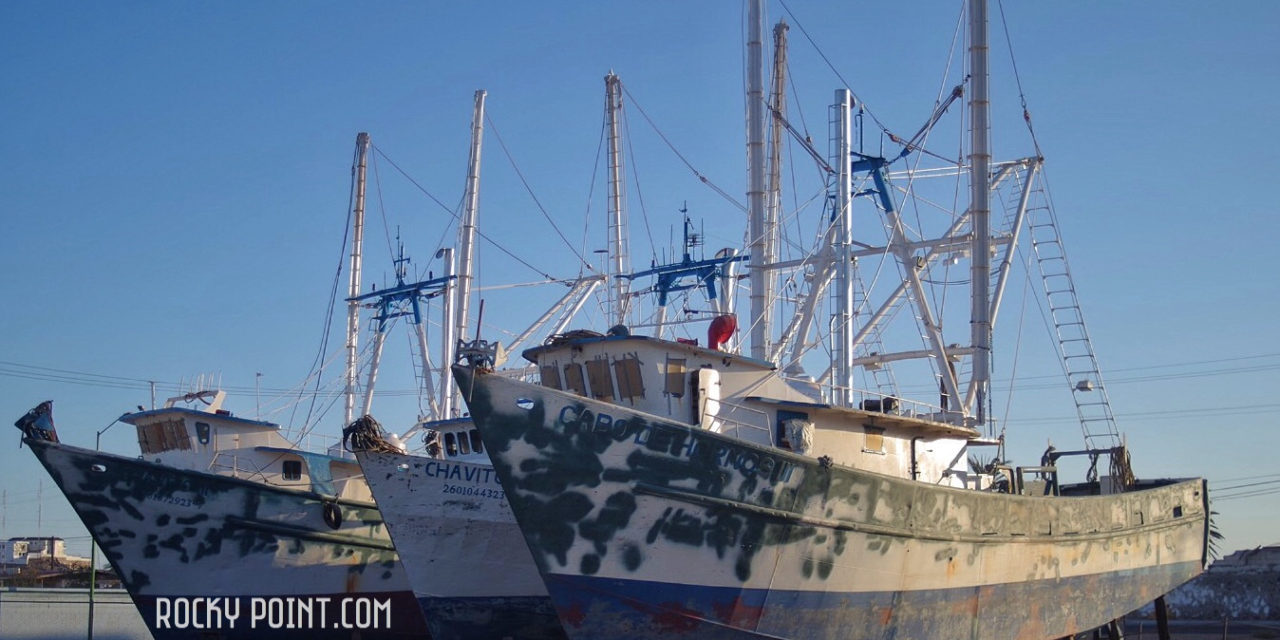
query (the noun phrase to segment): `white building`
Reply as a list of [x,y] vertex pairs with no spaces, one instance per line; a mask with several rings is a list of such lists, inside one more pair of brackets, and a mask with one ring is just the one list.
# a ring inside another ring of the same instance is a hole
[[87,566],[90,562],[89,558],[67,555],[65,542],[62,538],[50,536],[51,537],[15,537],[5,541],[0,541],[0,575],[15,573],[33,561],[47,560],[66,565],[81,564]]

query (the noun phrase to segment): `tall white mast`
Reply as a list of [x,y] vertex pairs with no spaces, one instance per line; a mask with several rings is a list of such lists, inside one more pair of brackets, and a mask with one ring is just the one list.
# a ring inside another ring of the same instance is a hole
[[626,214],[624,208],[624,175],[622,159],[620,119],[622,104],[621,82],[616,74],[610,73],[605,77],[607,102],[606,113],[608,133],[609,247],[610,307],[610,312],[614,314],[614,324],[625,324],[628,309],[627,296],[629,289],[629,280],[620,276],[629,272],[629,262],[627,254]]
[[[439,419],[448,419],[453,417],[453,386],[451,378],[452,354],[457,345],[452,322],[455,318],[458,288],[454,282],[447,282],[447,278],[454,275],[455,266],[452,248],[445,247],[438,250],[436,257],[440,260],[443,272],[442,276],[446,279],[442,300],[441,371],[439,391],[440,401],[439,413],[435,417]],[[424,343],[423,351],[424,357],[423,371],[429,371]]]
[[353,170],[355,177],[355,196],[353,205],[348,313],[346,348],[346,374],[344,426],[354,421],[354,415],[357,373],[357,356],[359,329],[359,303],[355,299],[361,292],[362,247],[363,237],[367,154],[370,143],[369,135],[361,131],[356,138],[356,161]]
[[768,238],[766,219],[766,170],[764,100],[763,35],[764,27],[763,0],[751,0],[748,11],[747,74],[747,134],[749,239],[750,321],[750,355],[758,359],[766,359],[771,351],[771,313],[769,307],[771,274],[769,269],[771,244]]
[[[478,186],[480,173],[482,138],[483,133],[485,90],[476,90],[475,96],[470,153],[463,216],[459,225],[458,247],[459,251],[456,295],[456,334],[459,339],[466,339],[469,319],[469,306],[473,275],[475,233],[478,208]],[[452,363],[451,351],[453,347],[450,345],[449,352],[444,354],[443,376],[447,382],[451,376],[449,367]]]
[[835,296],[833,367],[834,372],[832,402],[840,406],[851,406],[853,402],[853,372],[854,302],[853,295],[854,279],[852,271],[852,169],[851,162],[853,97],[849,89],[838,89],[835,93],[836,150],[834,159],[837,164],[837,193],[834,204],[835,208],[834,233],[832,250],[836,264],[834,276]]
[[973,348],[973,383],[977,391],[974,412],[976,423],[980,425],[986,422],[985,406],[989,392],[991,339],[990,275],[990,212],[989,208],[990,184],[989,114],[987,12],[986,0],[968,0],[970,46],[969,53],[971,83],[970,102],[972,148],[969,162],[970,166],[972,235],[972,287],[971,332]]
[[[778,230],[782,201],[782,188],[781,184],[783,127],[778,118],[771,118],[769,149],[767,206],[764,223],[764,263],[774,265],[778,259],[779,234]],[[771,110],[780,116],[785,113],[785,97],[787,54],[787,23],[781,21],[773,27],[774,45],[771,98],[770,103]],[[771,343],[764,358],[772,360],[780,356],[786,339],[785,334],[776,342]],[[775,299],[775,279],[770,275],[763,278],[766,305]],[[767,314],[766,329],[768,337],[772,339],[771,314]]]

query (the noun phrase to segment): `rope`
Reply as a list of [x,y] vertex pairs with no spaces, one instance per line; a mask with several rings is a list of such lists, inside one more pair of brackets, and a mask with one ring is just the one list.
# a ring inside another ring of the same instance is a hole
[[343,448],[348,451],[369,451],[381,453],[403,453],[402,449],[397,447],[387,440],[385,433],[380,424],[370,415],[364,415],[343,429]]

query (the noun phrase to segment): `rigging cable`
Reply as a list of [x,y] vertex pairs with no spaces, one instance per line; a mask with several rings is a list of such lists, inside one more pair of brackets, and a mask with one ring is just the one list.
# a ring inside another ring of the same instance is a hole
[[633,141],[624,107],[620,111],[624,132],[624,139],[628,148],[631,161],[630,165],[633,179],[635,184],[635,191],[638,199],[646,233],[650,242],[651,256],[653,263],[657,264],[657,251],[643,197],[643,193],[640,187],[636,156],[633,145]]
[[1012,41],[1008,29],[1003,6],[1002,0],[996,0],[1000,13],[1002,26],[1008,47],[1012,68],[1016,85],[1018,89],[1024,120],[1028,129],[1037,157],[1042,157],[1040,147],[1036,138],[1026,100],[1021,83],[1013,50]]
[[733,197],[702,174],[690,163],[661,131],[643,108],[629,91],[624,83],[620,83],[624,93],[636,107],[646,121],[665,144],[698,179],[726,200],[744,213],[748,211],[747,207],[733,198]]
[[370,159],[373,171],[375,187],[379,208],[379,213],[383,223],[384,236],[387,246],[388,253],[392,260],[396,259],[395,250],[390,235],[389,223],[383,193],[376,156]]
[[784,0],[780,0],[780,2],[786,12],[792,19],[805,37],[810,43],[818,54],[844,86],[865,109],[867,113],[884,134],[893,135],[889,130],[869,109],[865,107],[865,102],[851,89],[851,85],[840,73],[831,62],[823,51],[809,34]]
[[[385,159],[420,191],[453,217],[454,221],[459,221],[461,216],[456,211],[451,209],[429,192],[379,148],[379,147],[373,146],[374,150]],[[475,233],[488,242],[500,251],[527,268],[543,277],[548,281],[557,282],[563,280],[550,275],[545,271],[536,267],[519,257],[477,228]]]
[[587,262],[583,256],[568,240],[534,193],[529,183],[519,168],[497,129],[490,115],[486,112],[485,119],[517,176],[535,204],[543,216],[563,242],[578,259],[585,264]]
[[[590,231],[591,213],[591,208],[594,196],[594,190],[601,165],[601,157],[605,143],[607,130],[607,116],[602,118],[596,153],[592,166],[591,178],[587,196],[586,209],[584,216],[585,220],[582,239],[581,253],[585,255]],[[593,265],[586,263],[586,271],[598,272]],[[579,276],[584,274],[580,269]],[[608,106],[606,104],[605,108],[607,113]]]
[[[361,151],[357,144],[352,163],[352,177],[349,189],[349,200],[340,248],[338,264],[331,285],[329,298],[326,308],[320,344],[311,366],[311,371],[316,374],[315,387],[307,411],[306,423],[310,423],[315,411],[316,395],[319,391],[320,378],[318,374],[323,355],[327,351],[340,284],[341,277],[345,260],[356,194],[356,171]],[[290,423],[294,422],[298,408],[296,403],[289,419]],[[302,400],[300,387],[298,401]],[[370,141],[369,146],[373,146]]]

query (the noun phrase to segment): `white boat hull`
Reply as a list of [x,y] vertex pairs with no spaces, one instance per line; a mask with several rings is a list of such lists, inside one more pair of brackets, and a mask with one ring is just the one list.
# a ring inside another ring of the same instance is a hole
[[496,376],[454,368],[461,388],[566,630],[571,638],[991,638],[1055,638],[1098,627],[1147,603],[1203,571],[1207,535],[1207,493],[1203,480],[1184,481],[1114,496],[1033,497],[949,488],[848,468],[659,419],[634,410]]
[[565,638],[549,597],[491,466],[403,454],[359,451],[357,457],[386,521],[413,589],[422,606],[434,640],[466,639],[471,640]]
[[[378,511],[373,504],[331,499],[310,492],[274,487],[242,479],[173,468],[158,464],[31,438],[25,440],[68,499],[123,582],[156,639],[307,638],[425,638],[425,623]],[[325,522],[326,503],[332,520],[338,527]]]

